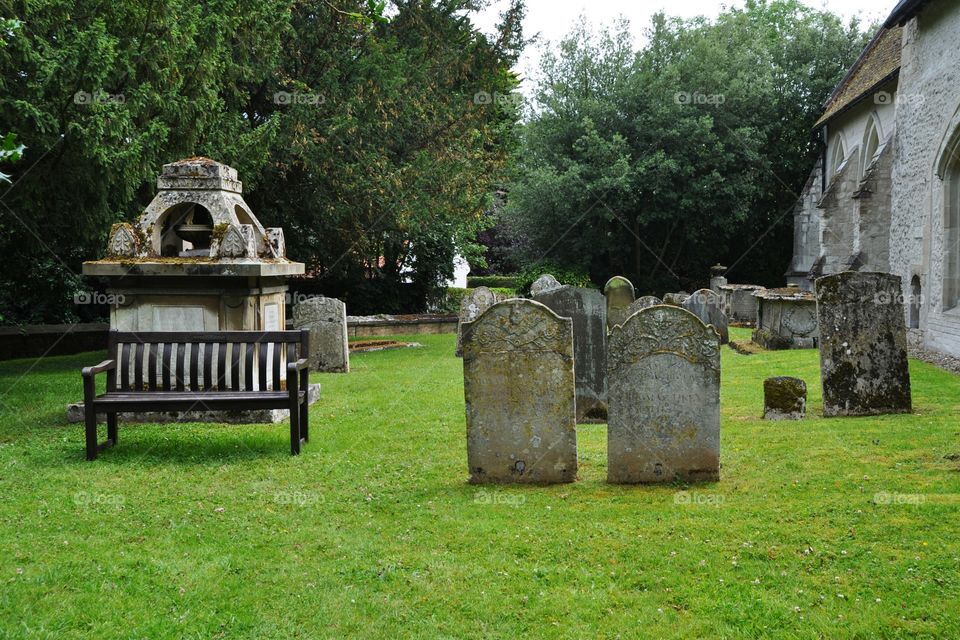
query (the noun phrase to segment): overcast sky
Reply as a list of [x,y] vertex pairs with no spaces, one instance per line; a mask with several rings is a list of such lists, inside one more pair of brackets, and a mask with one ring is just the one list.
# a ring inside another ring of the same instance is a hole
[[[649,24],[650,17],[657,12],[662,11],[673,16],[692,17],[700,15],[714,17],[726,6],[742,6],[742,0],[726,1],[706,0],[526,0],[527,13],[524,23],[525,38],[540,33],[541,43],[526,50],[517,69],[523,77],[530,77],[537,68],[540,48],[547,42],[555,43],[564,37],[579,20],[581,15],[587,15],[593,27],[611,23],[621,16],[629,19],[636,44],[642,44],[642,34]],[[830,10],[847,18],[860,14],[864,22],[884,20],[896,4],[896,0],[832,0],[828,3],[817,0],[803,0],[804,3],[816,8],[827,6]],[[500,13],[508,3],[504,0],[493,3],[476,21],[481,30],[491,31]],[[529,83],[524,83],[520,90],[527,94],[530,90]]]

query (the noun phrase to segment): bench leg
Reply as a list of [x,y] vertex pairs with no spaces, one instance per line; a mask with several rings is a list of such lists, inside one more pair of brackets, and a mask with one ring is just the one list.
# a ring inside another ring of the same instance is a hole
[[305,442],[309,442],[309,422],[308,409],[309,407],[306,396],[300,407],[299,420],[299,428],[301,437]]
[[116,446],[118,439],[117,417],[117,413],[112,412],[107,414],[107,428],[108,440],[113,444],[111,445]]
[[91,461],[96,459],[98,451],[96,412],[91,402],[87,402],[84,409],[85,417],[86,458],[86,460]]
[[290,408],[290,435],[291,455],[298,455],[300,452],[300,436],[299,415],[299,411],[297,406],[294,403]]

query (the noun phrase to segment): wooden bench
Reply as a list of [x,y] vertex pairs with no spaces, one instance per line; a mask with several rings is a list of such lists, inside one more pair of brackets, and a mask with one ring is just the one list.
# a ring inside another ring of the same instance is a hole
[[[110,332],[108,342],[109,359],[95,366],[83,368],[86,453],[87,460],[95,460],[99,451],[117,444],[117,414],[121,412],[289,409],[291,455],[299,454],[301,443],[308,441],[308,371],[307,362],[309,330],[296,331],[150,332]],[[97,444],[97,414],[107,414],[107,441]],[[106,372],[106,392],[96,396],[95,375]]]

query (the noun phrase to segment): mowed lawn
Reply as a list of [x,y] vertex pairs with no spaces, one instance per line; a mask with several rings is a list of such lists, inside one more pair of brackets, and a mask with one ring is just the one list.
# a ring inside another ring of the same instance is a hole
[[[579,427],[580,480],[567,486],[478,488],[467,484],[461,361],[454,357],[454,336],[414,336],[425,348],[354,355],[350,375],[314,375],[323,386],[321,401],[311,409],[312,439],[300,457],[290,457],[285,425],[120,425],[120,444],[91,464],[84,460],[82,426],[65,424],[64,406],[82,397],[80,366],[98,363],[103,353],[0,363],[0,638],[425,638],[960,637],[960,378],[923,363],[912,363],[915,415],[822,420],[817,352],[797,351],[742,356],[724,347],[722,379],[722,481],[698,486],[612,486],[605,483],[605,425]],[[802,376],[810,386],[810,418],[794,423],[762,421],[762,380],[773,375]]]

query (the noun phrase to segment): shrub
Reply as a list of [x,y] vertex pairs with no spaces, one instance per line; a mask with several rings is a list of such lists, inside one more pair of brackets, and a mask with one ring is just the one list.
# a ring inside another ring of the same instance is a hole
[[493,289],[499,288],[516,289],[517,285],[518,277],[514,275],[493,275],[489,276],[475,276],[467,278],[468,288],[477,288],[483,286]]
[[589,275],[586,270],[566,268],[555,264],[544,262],[538,262],[525,267],[517,276],[516,290],[522,295],[529,296],[531,284],[544,274],[552,274],[561,284],[582,287],[591,287],[595,286],[591,281]]

